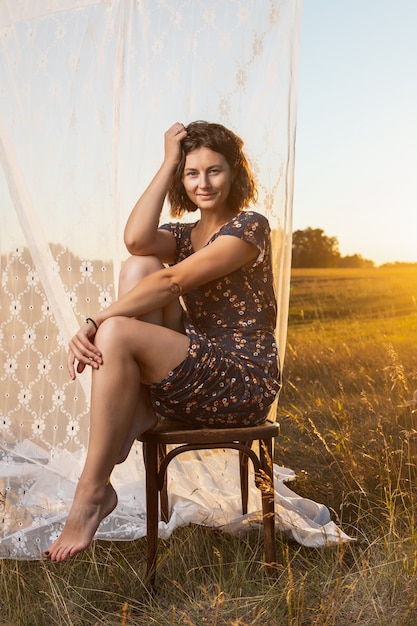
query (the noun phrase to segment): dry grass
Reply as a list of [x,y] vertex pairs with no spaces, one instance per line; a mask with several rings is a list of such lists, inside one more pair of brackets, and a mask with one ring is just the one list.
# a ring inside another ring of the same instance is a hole
[[411,401],[417,385],[417,268],[361,270],[294,271],[291,314],[283,391],[278,415],[282,430],[276,449],[277,461],[297,471],[299,477],[294,490],[332,507],[333,518],[358,539],[355,544],[320,550],[306,549],[278,537],[278,565],[275,579],[268,578],[262,564],[262,540],[255,531],[244,540],[195,526],[178,530],[160,551],[157,595],[151,596],[144,581],[145,540],[123,544],[96,542],[91,550],[58,567],[48,562],[0,561],[0,623],[5,626],[100,625],[154,625],[285,626],[415,625],[417,621],[417,540],[415,511],[417,502],[417,408]]

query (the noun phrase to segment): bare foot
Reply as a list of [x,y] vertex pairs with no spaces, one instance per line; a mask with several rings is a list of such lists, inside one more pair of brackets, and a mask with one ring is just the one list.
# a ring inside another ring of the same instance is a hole
[[92,540],[101,521],[113,511],[117,504],[117,494],[110,483],[105,486],[101,497],[95,493],[93,498],[87,498],[79,485],[67,520],[61,534],[55,542],[44,552],[44,556],[54,562],[62,562],[67,558],[73,556],[89,547]]

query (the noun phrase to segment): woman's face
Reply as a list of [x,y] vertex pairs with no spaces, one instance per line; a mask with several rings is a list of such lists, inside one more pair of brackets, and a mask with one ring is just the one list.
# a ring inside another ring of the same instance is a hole
[[186,157],[182,180],[186,192],[191,201],[202,210],[206,210],[222,212],[223,210],[227,211],[227,200],[231,188],[232,180],[231,169],[224,156],[205,147],[201,147],[189,153]]

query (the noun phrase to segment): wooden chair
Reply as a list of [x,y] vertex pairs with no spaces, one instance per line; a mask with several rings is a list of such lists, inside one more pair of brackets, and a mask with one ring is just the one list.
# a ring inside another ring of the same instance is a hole
[[[273,471],[272,463],[273,453],[273,438],[279,434],[279,425],[270,421],[258,426],[250,427],[216,429],[202,428],[193,428],[183,422],[163,420],[152,430],[146,432],[137,439],[143,443],[146,478],[147,546],[147,573],[151,586],[155,587],[157,550],[158,545],[159,493],[161,506],[161,519],[168,522],[169,516],[167,485],[167,468],[171,460],[183,452],[191,450],[218,449],[231,448],[239,452],[242,513],[247,514],[248,496],[248,462],[250,457],[254,467],[256,487],[262,492],[262,506],[265,560],[269,572],[272,572],[276,558],[274,506]],[[253,441],[259,441],[259,453],[255,452],[252,448]],[[166,446],[171,444],[176,445],[167,453]]]

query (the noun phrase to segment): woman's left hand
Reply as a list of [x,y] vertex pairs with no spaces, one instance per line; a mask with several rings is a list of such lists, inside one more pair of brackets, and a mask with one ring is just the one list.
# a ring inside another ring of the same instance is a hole
[[[97,370],[103,362],[101,352],[97,349],[92,340],[96,333],[95,327],[88,323],[85,323],[73,337],[69,343],[69,348],[67,364],[70,375],[73,381],[76,377],[76,373],[82,373],[87,365]],[[75,361],[78,360],[77,366],[75,369]]]

